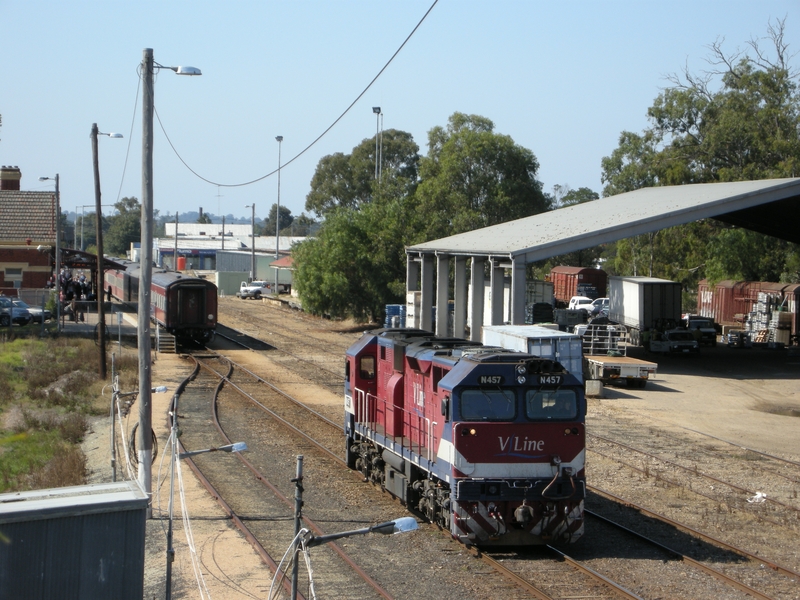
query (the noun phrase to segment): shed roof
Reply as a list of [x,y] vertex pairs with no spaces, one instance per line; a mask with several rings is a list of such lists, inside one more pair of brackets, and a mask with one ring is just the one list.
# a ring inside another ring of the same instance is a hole
[[408,247],[406,252],[423,254],[438,253],[472,256],[480,255],[522,258],[527,263],[705,218],[711,218],[800,244],[800,178],[768,180],[655,187],[645,188],[496,225]]

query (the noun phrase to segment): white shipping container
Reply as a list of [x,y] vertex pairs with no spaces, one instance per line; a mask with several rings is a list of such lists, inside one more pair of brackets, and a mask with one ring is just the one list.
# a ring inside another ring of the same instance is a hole
[[582,342],[580,337],[574,334],[559,331],[535,325],[498,325],[496,326],[483,326],[482,341],[484,345],[495,346],[527,353],[559,362],[573,375],[583,383],[583,363]]

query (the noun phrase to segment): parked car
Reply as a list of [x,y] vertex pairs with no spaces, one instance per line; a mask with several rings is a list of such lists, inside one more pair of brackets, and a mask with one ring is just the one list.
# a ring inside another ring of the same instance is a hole
[[596,298],[592,303],[592,310],[591,314],[594,316],[608,316],[609,308],[609,298]]
[[33,321],[33,317],[28,310],[28,305],[20,300],[11,300],[11,308],[12,314],[11,319],[14,323],[23,327],[32,321]]
[[12,302],[10,298],[4,296],[0,296],[0,327],[8,327],[11,322]]
[[13,300],[13,306],[26,309],[31,314],[33,323],[41,323],[50,320],[52,317],[52,313],[47,309],[37,306],[38,307],[31,306],[21,300]]
[[585,310],[588,314],[592,314],[594,308],[592,302],[593,304],[593,299],[585,296],[573,296],[570,300],[568,307],[569,310]]

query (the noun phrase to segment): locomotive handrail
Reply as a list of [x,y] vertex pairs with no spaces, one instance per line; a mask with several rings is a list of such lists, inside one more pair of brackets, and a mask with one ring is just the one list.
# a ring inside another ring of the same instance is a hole
[[[403,431],[407,428],[412,437],[403,435],[397,436],[391,434],[384,429],[383,434],[397,443],[399,437],[399,442],[402,447],[413,450],[416,445],[418,453],[428,461],[433,461],[434,453],[434,434],[432,424],[430,419],[403,408],[395,406],[362,389],[354,388],[355,418],[356,423],[365,426],[371,431],[378,433],[386,425],[388,416],[394,419],[402,417]],[[378,419],[379,415],[382,415],[382,419]]]

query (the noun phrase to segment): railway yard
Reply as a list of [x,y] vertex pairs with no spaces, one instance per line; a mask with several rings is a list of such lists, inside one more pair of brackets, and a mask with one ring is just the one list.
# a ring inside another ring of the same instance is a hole
[[[420,530],[396,536],[369,535],[348,538],[310,549],[314,590],[319,598],[781,598],[800,598],[800,439],[796,433],[800,408],[800,354],[768,349],[734,350],[720,344],[695,356],[658,356],[658,378],[643,389],[607,386],[601,398],[589,398],[587,420],[587,495],[585,536],[573,546],[481,553],[469,549],[419,518]],[[317,319],[283,305],[219,298],[219,332],[210,350],[183,355],[157,355],[152,382],[169,385],[171,392],[153,395],[153,420],[160,450],[153,468],[153,519],[148,523],[145,598],[163,597],[169,488],[167,449],[169,401],[175,387],[197,370],[178,403],[182,448],[190,451],[245,440],[249,450],[241,456],[217,453],[182,461],[182,480],[176,484],[172,592],[176,597],[267,598],[272,578],[269,561],[280,562],[292,539],[297,455],[303,455],[304,526],[317,535],[351,530],[413,514],[388,494],[365,482],[343,463],[343,367],[345,350],[359,337],[363,327]],[[108,480],[108,426],[100,419],[84,444],[94,482]],[[305,599],[313,596],[306,566],[300,565],[299,592]],[[188,543],[179,496],[186,499],[193,540]]]

